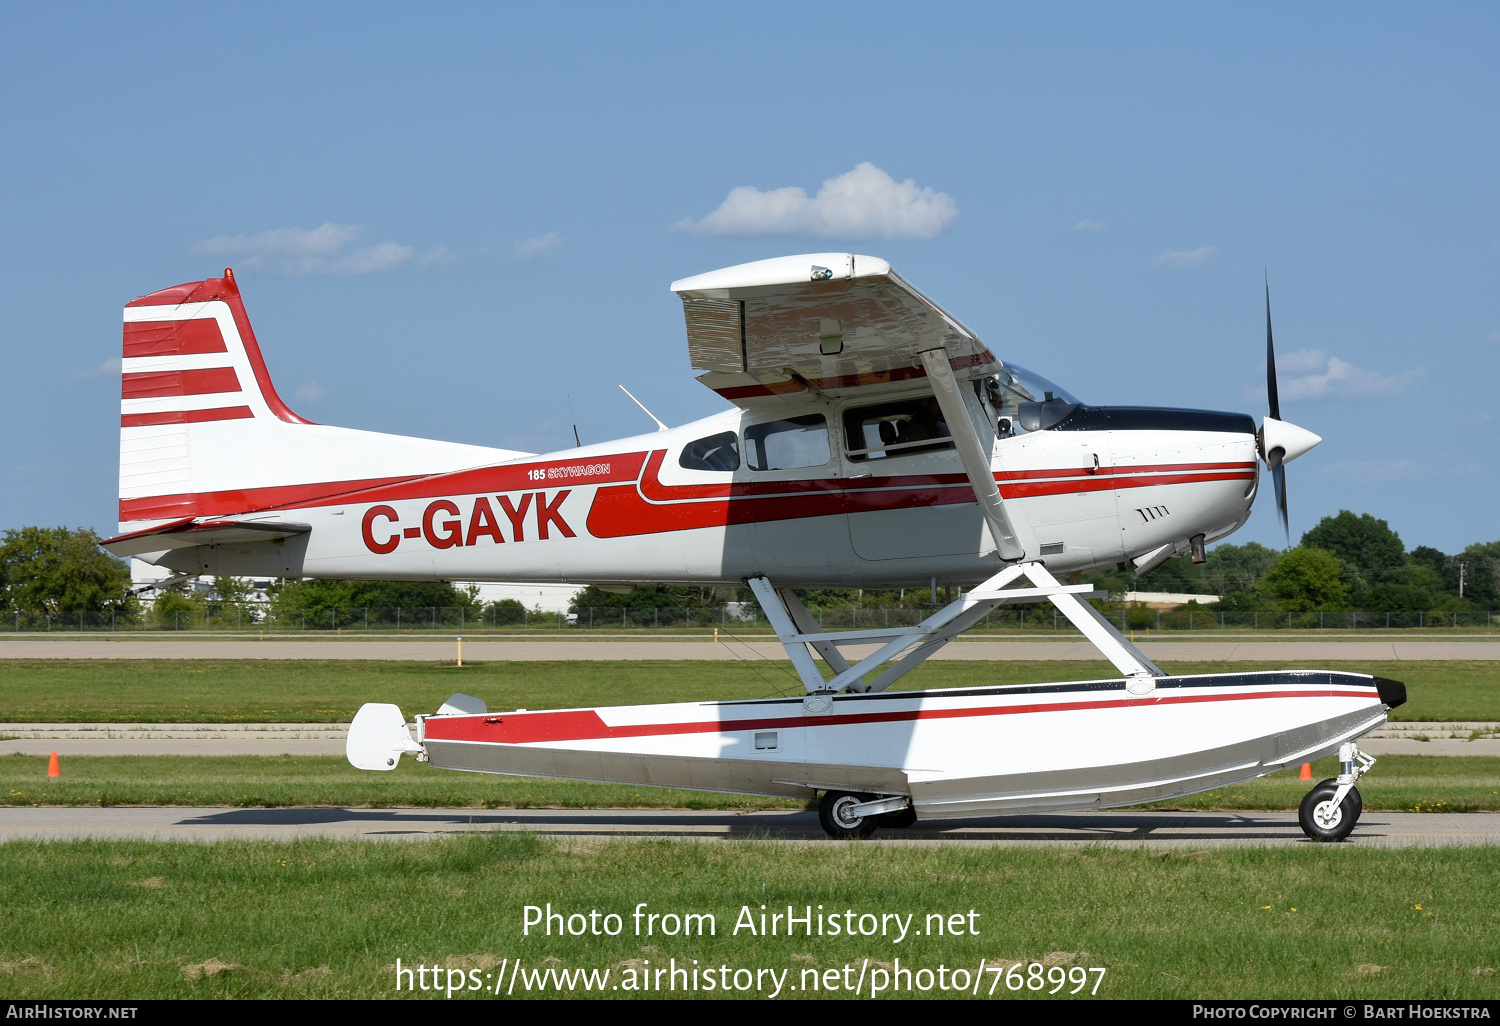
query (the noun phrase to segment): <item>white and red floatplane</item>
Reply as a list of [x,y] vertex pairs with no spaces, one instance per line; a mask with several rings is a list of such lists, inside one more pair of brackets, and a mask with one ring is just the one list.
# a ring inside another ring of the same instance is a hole
[[[1168,676],[1090,605],[1091,586],[1060,583],[1070,573],[1111,565],[1143,571],[1231,534],[1248,519],[1264,462],[1286,523],[1285,465],[1321,439],[1280,419],[1267,305],[1268,418],[1210,411],[1090,405],[994,354],[977,336],[873,256],[817,253],[741,265],[679,281],[693,367],[733,408],[699,422],[602,444],[534,454],[316,425],[292,413],[274,390],[231,272],[134,300],[125,309],[121,427],[120,532],[105,547],[190,575],[687,584],[749,584],[807,691],[800,698],[495,713],[462,694],[410,727],[396,706],[366,704],[350,728],[348,758],[361,769],[392,769],[404,751],[451,769],[821,798],[822,823],[832,836],[859,836],[928,818],[1112,807],[1190,794],[1338,752],[1344,769],[1303,801],[1302,827],[1316,840],[1344,838],[1361,811],[1355,781],[1373,762],[1353,745],[1406,697],[1403,685],[1371,676],[1316,670]],[[1001,603],[1052,602],[1118,669],[1117,679],[932,691],[886,689]],[[799,587],[918,587],[970,588],[916,627],[824,632],[795,595]]]

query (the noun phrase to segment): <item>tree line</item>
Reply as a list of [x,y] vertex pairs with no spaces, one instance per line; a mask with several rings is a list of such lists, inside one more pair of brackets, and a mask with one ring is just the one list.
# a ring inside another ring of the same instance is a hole
[[1452,555],[1426,545],[1409,550],[1384,520],[1342,509],[1303,534],[1297,547],[1280,552],[1255,543],[1218,545],[1208,553],[1205,564],[1193,564],[1187,556],[1170,559],[1150,572],[1131,578],[1132,588],[1116,588],[1126,575],[1104,575],[1112,589],[1222,595],[1215,608],[1227,611],[1261,609],[1300,612],[1327,610],[1361,610],[1373,612],[1459,612],[1500,609],[1500,541],[1475,543]]
[[334,609],[364,608],[379,610],[402,608],[462,610],[469,620],[508,624],[524,622],[528,611],[514,598],[483,604],[472,586],[461,589],[446,581],[276,580],[268,587],[266,607],[252,601],[251,583],[245,578],[217,577],[207,592],[186,581],[156,589],[148,609],[133,592],[128,560],[118,559],[99,547],[100,537],[91,529],[24,527],[5,531],[0,538],[0,611],[57,616],[69,613],[113,613],[122,624],[146,619],[163,625],[195,625],[241,610],[255,618],[267,612],[279,619],[306,618],[309,622],[324,623]]
[[[1304,533],[1298,546],[1281,552],[1256,543],[1220,544],[1208,552],[1206,563],[1193,564],[1185,554],[1140,575],[1122,568],[1074,576],[1118,595],[1133,590],[1222,596],[1215,609],[1296,612],[1355,609],[1376,612],[1453,612],[1500,609],[1500,541],[1475,543],[1452,555],[1425,545],[1409,550],[1384,520],[1343,510]],[[129,565],[100,548],[98,535],[90,529],[24,527],[5,531],[0,539],[0,611],[36,614],[111,613],[132,620],[145,614],[131,588]],[[459,611],[466,622],[523,623],[528,611],[514,598],[483,604],[475,588],[431,581],[288,580],[273,582],[268,591],[270,612],[278,618],[301,617],[321,624],[338,610],[443,609]],[[577,594],[570,607],[574,614],[592,608],[701,608],[733,601],[756,605],[748,587],[641,586],[631,589],[590,585]],[[220,577],[206,593],[184,583],[164,588],[152,604],[152,618],[201,623],[227,609],[251,610],[250,587],[245,579]],[[913,608],[932,604],[929,589],[825,589],[798,592],[809,607]]]

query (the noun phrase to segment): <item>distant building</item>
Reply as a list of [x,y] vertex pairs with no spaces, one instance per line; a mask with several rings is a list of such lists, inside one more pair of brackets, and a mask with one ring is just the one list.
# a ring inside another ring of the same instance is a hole
[[461,591],[471,585],[478,587],[480,600],[486,603],[509,599],[517,600],[528,610],[540,609],[549,613],[566,613],[573,598],[585,588],[583,584],[465,582],[455,581],[453,585]]
[[1141,603],[1152,609],[1169,609],[1195,601],[1201,605],[1217,603],[1221,599],[1219,595],[1180,593],[1154,592],[1125,592],[1124,601],[1128,603]]
[[[175,572],[137,559],[130,559],[132,586],[140,603],[149,609],[159,593],[154,585],[177,576]],[[246,579],[252,588],[247,600],[255,605],[269,602],[268,591],[275,579]],[[211,574],[181,579],[180,583],[200,593],[207,594],[215,589],[214,578]]]
[[[586,586],[578,584],[463,582],[454,581],[454,586],[462,590],[473,584],[478,588],[480,600],[487,603],[507,599],[516,599],[528,610],[540,609],[549,613],[566,613],[573,598]],[[149,607],[157,596],[157,591],[151,586],[175,576],[173,571],[136,559],[131,559],[132,586],[142,604]],[[268,602],[268,589],[275,583],[275,579],[258,579],[248,579],[252,589],[249,601],[260,605]],[[190,587],[205,594],[214,589],[214,576],[205,575],[182,580]]]

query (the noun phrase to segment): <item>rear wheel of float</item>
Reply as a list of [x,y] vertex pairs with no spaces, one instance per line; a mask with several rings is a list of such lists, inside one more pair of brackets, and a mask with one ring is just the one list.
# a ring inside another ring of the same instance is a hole
[[846,840],[867,838],[874,832],[878,824],[875,816],[860,817],[850,812],[854,807],[867,801],[873,800],[873,796],[843,791],[827,791],[819,803],[819,819],[826,833],[834,839]]

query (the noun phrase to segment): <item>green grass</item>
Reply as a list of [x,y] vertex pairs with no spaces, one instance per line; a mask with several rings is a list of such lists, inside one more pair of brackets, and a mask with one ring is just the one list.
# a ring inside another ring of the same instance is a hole
[[[763,809],[804,807],[800,801],[702,792],[450,772],[406,760],[386,774],[358,771],[339,757],[273,756],[125,756],[64,758],[61,779],[47,780],[45,757],[14,755],[0,758],[0,805],[148,805],[289,807],[296,806],[476,808],[640,808]],[[1500,757],[1385,756],[1359,785],[1367,810],[1453,812],[1500,811]],[[1310,785],[1297,779],[1296,771],[1286,771],[1238,785],[1150,807],[1201,810],[1295,810]],[[1314,765],[1314,780],[1337,775],[1336,760],[1328,759]]]
[[[434,710],[455,690],[478,695],[496,709],[641,704],[693,700],[751,698],[802,690],[787,662],[620,661],[616,662],[495,662],[465,665],[383,661],[133,660],[18,660],[0,660],[0,722],[315,722],[348,721],[364,701],[396,702],[409,714]],[[1320,667],[1373,673],[1407,682],[1410,702],[1394,711],[1393,720],[1500,720],[1500,661],[1457,660],[1420,662],[1326,662]],[[930,662],[900,682],[910,688],[938,688],[1107,677],[1115,675],[1109,664],[1093,661]],[[1172,673],[1205,673],[1270,669],[1268,663],[1172,662],[1165,667]]]
[[[1459,812],[1500,811],[1500,757],[1389,755],[1380,757],[1374,769],[1358,783],[1365,810],[1421,812]],[[1312,785],[1299,779],[1300,767],[1225,788],[1221,788],[1145,808],[1203,811],[1268,810],[1295,810]],[[1314,782],[1337,776],[1339,769],[1336,757],[1314,762],[1312,772]]]
[[[522,958],[523,968],[610,969],[609,985],[623,980],[626,969],[692,965],[786,972],[789,988],[804,982],[803,970],[891,966],[929,970],[1029,962],[1106,968],[1099,998],[1500,998],[1500,849],[1491,847],[1391,850],[1327,847],[1189,850],[931,847],[834,844],[555,842],[524,834],[482,834],[417,844],[312,840],[288,843],[13,842],[0,848],[0,983],[9,998],[320,998],[396,996],[395,961],[473,970],[487,987],[504,959]],[[978,935],[877,937],[735,936],[732,928],[745,905],[757,919],[761,907],[909,914],[919,930],[929,914],[960,914]],[[565,913],[617,913],[624,922],[620,937],[522,935],[523,906],[548,904]],[[630,915],[640,901],[651,911],[713,913],[713,937],[635,936]],[[786,989],[781,997],[845,996]]]
[[389,772],[358,771],[340,756],[79,756],[62,759],[62,777],[52,781],[46,777],[47,757],[13,755],[0,758],[0,806],[62,805],[83,806],[111,805],[289,807],[295,806],[473,808],[642,808],[757,809],[802,808],[806,803],[786,799],[670,789],[514,777],[439,770],[406,757]]

